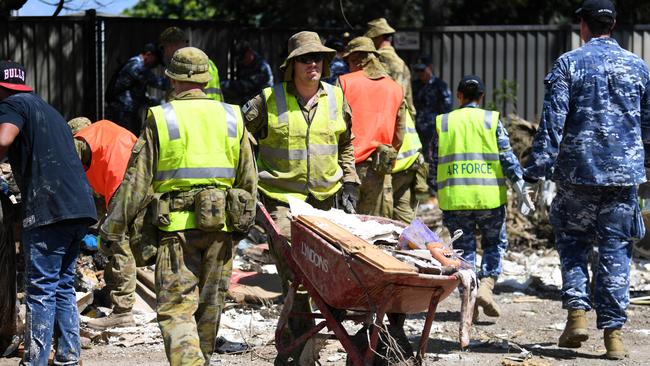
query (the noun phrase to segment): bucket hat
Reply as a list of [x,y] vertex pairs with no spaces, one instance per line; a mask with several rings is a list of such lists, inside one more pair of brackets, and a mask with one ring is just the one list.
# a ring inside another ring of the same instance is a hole
[[367,23],[368,29],[364,36],[367,37],[372,38],[388,34],[393,34],[397,31],[390,26],[385,18],[379,18],[372,20]]
[[173,80],[200,83],[206,83],[210,81],[211,77],[208,71],[208,67],[209,60],[207,55],[200,49],[193,47],[185,47],[176,51],[173,55],[170,63],[165,70],[165,74]]

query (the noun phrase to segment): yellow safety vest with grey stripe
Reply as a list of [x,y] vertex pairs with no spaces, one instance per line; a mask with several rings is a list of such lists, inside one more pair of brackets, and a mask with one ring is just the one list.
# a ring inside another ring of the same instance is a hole
[[264,93],[268,115],[268,132],[266,138],[259,141],[259,152],[257,160],[259,175],[259,189],[267,196],[283,202],[288,202],[288,195],[304,201],[310,194],[320,201],[332,196],[341,188],[343,172],[338,162],[339,136],[348,129],[343,118],[343,93],[340,88],[323,82],[321,84],[325,91],[319,98],[316,112],[310,124],[306,121],[295,96],[286,92],[286,81],[264,89]]
[[211,77],[211,79],[206,85],[204,89],[204,93],[211,99],[218,101],[223,101],[220,86],[220,81],[217,67],[210,59],[208,62],[208,71]]
[[[159,193],[174,191],[187,191],[200,186],[213,186],[225,191],[233,186],[240,157],[240,142],[244,132],[244,127],[240,107],[207,99],[193,99],[191,100],[176,100],[149,109],[154,116],[159,142],[159,157],[153,183],[154,192]],[[178,231],[196,228],[194,211],[170,212],[170,225],[158,228],[164,231]],[[231,231],[229,223],[227,219],[224,231]]]
[[417,132],[414,121],[410,114],[411,113],[406,113],[406,128],[402,144],[398,153],[392,173],[396,173],[404,171],[410,168],[417,159],[420,154],[422,147],[422,145]]
[[499,117],[499,112],[467,107],[455,110],[450,113],[436,116],[436,129],[438,136],[438,154],[437,179],[439,207],[443,210],[474,210],[495,208],[505,204],[507,197],[507,189],[500,161],[496,133]]

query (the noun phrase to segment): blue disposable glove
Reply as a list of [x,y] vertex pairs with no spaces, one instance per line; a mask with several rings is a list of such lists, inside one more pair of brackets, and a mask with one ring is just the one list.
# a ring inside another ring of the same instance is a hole
[[96,251],[98,249],[99,241],[97,236],[90,234],[86,234],[82,240],[83,244],[85,248],[92,251]]

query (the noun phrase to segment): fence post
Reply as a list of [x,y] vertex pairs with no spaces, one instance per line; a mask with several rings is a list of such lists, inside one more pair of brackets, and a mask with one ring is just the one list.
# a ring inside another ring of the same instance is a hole
[[97,87],[97,36],[96,32],[97,18],[95,9],[85,10],[85,16],[83,36],[84,52],[83,81],[84,90],[83,91],[83,100],[84,104],[82,109],[85,116],[93,121],[97,120],[98,112],[98,100],[97,95],[100,91]]

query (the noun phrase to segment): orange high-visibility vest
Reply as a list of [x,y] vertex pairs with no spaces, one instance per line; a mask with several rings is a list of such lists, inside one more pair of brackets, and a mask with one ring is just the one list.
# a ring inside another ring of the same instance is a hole
[[371,79],[365,76],[362,70],[340,76],[339,81],[345,97],[352,109],[352,131],[355,137],[353,141],[355,160],[356,165],[363,162],[373,153],[379,144],[386,144],[391,145],[394,137],[398,112],[403,99],[403,91],[399,84],[388,77],[377,79]]
[[110,200],[122,181],[124,177],[133,147],[137,139],[130,131],[108,120],[101,120],[84,128],[75,135],[75,138],[81,138],[89,145],[92,155],[90,166],[86,173],[90,185],[94,191],[105,198],[107,208]]

